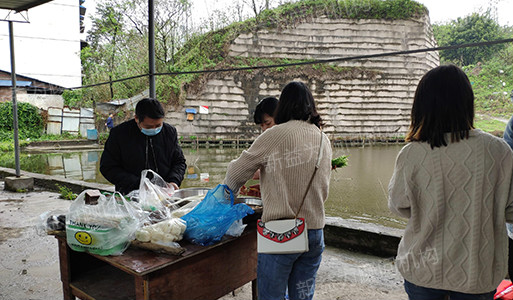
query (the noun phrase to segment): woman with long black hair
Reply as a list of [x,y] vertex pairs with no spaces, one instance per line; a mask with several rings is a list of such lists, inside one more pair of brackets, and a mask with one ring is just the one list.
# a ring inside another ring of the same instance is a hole
[[[329,139],[321,130],[322,120],[316,110],[313,97],[307,86],[301,82],[291,82],[283,88],[274,117],[276,125],[262,133],[254,142],[249,149],[244,151],[239,158],[231,162],[228,167],[225,182],[232,191],[237,191],[251,177],[257,169],[261,169],[261,192],[263,204],[262,222],[266,222],[274,220],[294,218],[297,212],[299,218],[304,218],[308,228],[309,252],[290,254],[259,254],[257,271],[258,287],[258,297],[263,300],[284,299],[288,288],[289,299],[312,299],[314,293],[316,273],[319,267],[324,246],[323,229],[325,224],[324,203],[328,196],[332,153]],[[320,164],[309,188],[307,187],[314,170],[320,154]],[[302,205],[302,200],[306,191],[306,197]]]

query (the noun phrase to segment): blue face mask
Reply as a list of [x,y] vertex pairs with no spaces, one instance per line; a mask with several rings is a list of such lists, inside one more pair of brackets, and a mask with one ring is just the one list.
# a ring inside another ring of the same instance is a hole
[[157,128],[149,129],[141,128],[141,132],[146,135],[149,136],[154,136],[161,132],[162,126],[161,126]]

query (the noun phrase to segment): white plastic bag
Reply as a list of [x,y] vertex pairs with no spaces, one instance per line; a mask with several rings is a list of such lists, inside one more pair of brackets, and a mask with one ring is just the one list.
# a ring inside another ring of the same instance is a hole
[[141,221],[143,218],[142,212],[138,206],[126,201],[124,197],[119,193],[115,193],[110,197],[106,198],[104,195],[100,194],[96,204],[86,204],[85,198],[88,189],[79,195],[71,204],[66,219],[66,232],[67,242],[71,249],[82,252],[86,251],[92,253],[100,255],[120,255],[126,250],[135,236],[135,232],[141,225]]

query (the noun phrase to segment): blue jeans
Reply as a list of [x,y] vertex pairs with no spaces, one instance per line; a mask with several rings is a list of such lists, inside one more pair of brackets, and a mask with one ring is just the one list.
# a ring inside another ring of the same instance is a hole
[[321,262],[321,258],[324,247],[323,229],[308,230],[309,252],[294,254],[258,254],[257,276],[258,288],[258,300],[284,300],[288,287],[289,299],[293,300],[300,299],[312,299],[314,294],[316,274]]
[[405,279],[404,284],[405,290],[410,300],[442,300],[446,299],[457,300],[493,300],[496,290],[487,293],[479,294],[469,294],[439,289],[435,289],[418,286],[406,280]]

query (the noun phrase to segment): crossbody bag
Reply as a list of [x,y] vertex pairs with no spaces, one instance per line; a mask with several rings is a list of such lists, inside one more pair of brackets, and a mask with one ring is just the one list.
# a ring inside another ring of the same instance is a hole
[[309,252],[307,225],[304,218],[297,218],[301,210],[315,175],[320,165],[321,154],[323,142],[322,130],[321,132],[319,151],[314,171],[308,184],[299,208],[293,219],[288,219],[276,220],[265,222],[259,219],[257,222],[257,249],[258,253],[275,254],[287,254]]

